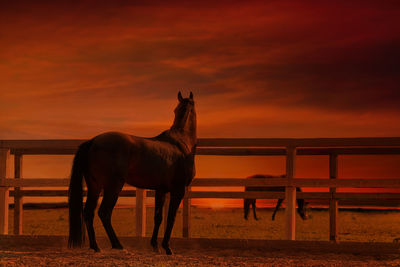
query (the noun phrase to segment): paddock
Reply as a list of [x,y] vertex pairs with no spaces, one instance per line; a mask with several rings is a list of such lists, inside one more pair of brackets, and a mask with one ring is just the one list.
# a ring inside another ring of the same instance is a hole
[[[326,240],[338,241],[338,206],[341,201],[371,201],[388,205],[398,205],[400,198],[400,193],[370,193],[336,192],[336,188],[400,188],[400,179],[350,179],[342,178],[338,179],[338,157],[342,155],[400,155],[400,137],[392,138],[315,138],[297,139],[293,138],[285,139],[281,138],[269,139],[262,138],[236,139],[221,138],[199,139],[197,154],[202,155],[237,156],[286,156],[286,177],[251,180],[247,179],[227,178],[196,178],[188,188],[183,202],[182,209],[183,222],[182,227],[182,238],[191,238],[191,199],[198,198],[231,198],[235,199],[252,198],[284,198],[286,203],[285,216],[285,240],[295,240],[295,198],[314,199],[323,199],[329,202],[329,232]],[[0,145],[0,232],[4,235],[8,235],[9,196],[14,197],[14,227],[12,232],[16,235],[22,235],[23,207],[23,196],[39,196],[54,197],[67,196],[67,190],[30,190],[29,187],[57,187],[64,188],[68,186],[69,178],[51,178],[23,177],[23,155],[70,155],[75,153],[77,148],[84,140],[1,140]],[[295,173],[296,169],[296,157],[301,155],[326,155],[329,162],[329,179],[297,178]],[[121,196],[136,197],[136,218],[132,218],[136,223],[136,237],[145,237],[146,221],[145,198],[155,196],[153,191],[127,187],[122,191]],[[285,192],[245,192],[205,190],[201,191],[192,190],[196,187],[236,187],[239,186],[285,186]],[[329,188],[329,192],[296,192],[295,187],[322,187]],[[12,154],[14,158],[14,175],[9,174]]]
[[106,247],[98,254],[88,249],[67,249],[67,236],[24,236],[2,235],[0,239],[0,263],[9,266],[15,265],[36,266],[58,266],[62,265],[85,266],[178,266],[280,266],[398,266],[400,262],[399,255],[400,245],[385,243],[372,243],[346,242],[337,244],[327,241],[278,241],[231,239],[228,243],[226,239],[171,238],[171,244],[175,249],[176,254],[171,256],[155,253],[149,248],[150,237],[120,237],[121,242],[126,246],[124,250],[112,250],[106,237],[98,237],[99,246]]

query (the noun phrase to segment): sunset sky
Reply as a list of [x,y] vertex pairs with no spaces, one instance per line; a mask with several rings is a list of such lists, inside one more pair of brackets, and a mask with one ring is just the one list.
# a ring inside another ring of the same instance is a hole
[[181,89],[185,95],[192,89],[197,104],[199,137],[342,137],[365,136],[400,136],[400,85],[400,9],[397,1],[282,1],[204,1],[185,3],[178,1],[80,1],[7,1],[0,4],[0,139],[88,138],[103,131],[117,130],[143,136],[152,136],[169,127],[172,122],[177,91]]
[[[3,1],[0,5],[0,139],[19,139],[90,138],[104,131],[117,130],[141,136],[154,136],[171,126],[178,89],[186,95],[193,91],[197,109],[199,137],[353,137],[400,136],[400,5],[398,1],[124,1]],[[215,175],[212,163],[204,163],[200,173],[207,175]],[[235,173],[239,176],[248,172],[251,166]],[[311,162],[307,173],[315,171]],[[227,167],[221,174],[231,175]]]

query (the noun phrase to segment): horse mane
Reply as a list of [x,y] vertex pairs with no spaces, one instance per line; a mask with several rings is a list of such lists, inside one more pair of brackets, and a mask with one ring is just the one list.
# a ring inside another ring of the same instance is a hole
[[186,155],[194,153],[195,148],[197,144],[193,144],[192,148],[188,146],[187,142],[181,138],[180,139],[178,134],[174,134],[174,132],[170,130],[166,130],[157,136],[152,139],[154,139],[160,141],[167,142],[174,145],[178,147],[181,152]]

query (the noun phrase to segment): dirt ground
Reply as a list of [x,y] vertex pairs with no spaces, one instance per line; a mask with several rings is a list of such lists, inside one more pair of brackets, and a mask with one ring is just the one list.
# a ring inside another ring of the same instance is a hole
[[289,255],[284,252],[262,253],[258,252],[229,249],[218,250],[214,249],[203,249],[195,251],[184,250],[176,251],[176,255],[168,256],[161,254],[156,254],[150,251],[136,250],[129,249],[120,251],[106,249],[98,253],[95,253],[87,249],[71,250],[65,249],[56,251],[52,248],[39,251],[31,251],[27,250],[23,252],[2,250],[0,253],[0,266],[400,266],[400,261],[399,256],[380,258],[364,256],[350,255],[320,254],[298,253]]
[[[251,216],[248,221],[243,219],[243,210],[236,208],[210,209],[191,207],[191,236],[199,238],[254,239],[275,240],[284,239],[285,235],[284,227],[285,223],[284,208],[278,212],[274,221],[271,220],[273,209],[258,209],[257,214],[260,219],[256,221]],[[340,210],[339,214],[338,229],[339,241],[369,242],[392,242],[394,238],[400,237],[400,211],[354,211]],[[23,234],[30,235],[68,235],[68,209],[25,209],[23,216]],[[314,210],[309,211],[311,219],[304,221],[296,214],[296,240],[321,241],[329,240],[329,211],[325,210]],[[129,208],[118,208],[113,210],[112,223],[118,236],[136,236],[135,217],[135,209]],[[153,207],[147,207],[146,237],[152,236],[154,211]],[[182,237],[182,213],[179,209],[172,237]],[[106,236],[104,228],[97,214],[94,219],[94,225],[96,236]],[[13,209],[9,215],[9,234],[13,234]],[[160,237],[164,234],[161,229]]]
[[[329,227],[327,212],[314,210],[312,219],[305,221],[297,220],[296,231],[296,241],[277,240],[283,237],[284,214],[281,210],[275,221],[271,221],[271,210],[259,210],[259,216],[263,219],[256,221],[251,218],[245,222],[241,209],[226,209],[214,210],[192,208],[192,239],[181,239],[182,220],[178,218],[170,245],[175,255],[169,256],[150,250],[149,239],[152,229],[152,211],[149,207],[146,238],[135,238],[134,209],[118,209],[114,211],[113,221],[125,250],[112,250],[103,228],[96,215],[95,228],[101,252],[95,253],[87,248],[67,249],[67,209],[24,210],[24,236],[0,236],[0,266],[400,266],[400,243],[393,245],[392,240],[399,236],[398,212],[391,211],[361,212],[340,211],[339,231],[340,243],[336,244],[328,242]],[[12,233],[13,217],[11,212],[9,233]]]
[[[293,243],[281,241],[254,241],[249,242],[241,240],[226,241],[222,240],[184,240],[172,242],[170,246],[174,248],[174,255],[168,256],[161,253],[156,253],[151,250],[147,240],[139,239],[120,240],[126,245],[124,250],[116,250],[110,249],[106,239],[100,240],[99,244],[102,249],[98,254],[86,248],[78,249],[67,249],[64,237],[15,238],[2,236],[0,240],[0,266],[400,266],[400,252],[399,247],[385,244],[380,249],[379,243],[376,246],[365,244],[365,250],[362,243],[333,246],[326,243],[299,242]],[[231,242],[224,247],[224,242]]]

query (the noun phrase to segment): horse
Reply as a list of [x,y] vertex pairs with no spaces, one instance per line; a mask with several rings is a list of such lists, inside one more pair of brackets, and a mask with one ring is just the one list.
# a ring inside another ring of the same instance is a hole
[[[247,221],[250,205],[252,205],[253,214],[255,220],[258,220],[256,213],[256,199],[244,199],[244,217]],[[285,192],[285,187],[268,187],[250,186],[246,186],[244,191],[262,191],[281,192]],[[307,203],[305,203],[304,199],[297,199],[298,208],[297,211],[300,216],[303,220],[307,220],[309,216],[307,209]],[[277,178],[270,175],[263,175],[257,174],[246,178],[249,179],[266,178]],[[272,215],[272,220],[275,220],[275,216],[283,201],[283,199],[278,199],[278,201],[274,211]],[[302,192],[301,188],[297,187],[296,190],[298,192]],[[281,178],[287,177],[284,174],[278,177]]]
[[[172,254],[169,243],[177,211],[185,193],[185,189],[191,182],[195,174],[195,154],[197,141],[196,130],[197,125],[194,99],[191,91],[189,98],[183,98],[181,92],[178,92],[178,104],[174,111],[175,117],[171,127],[157,136],[149,138],[140,137],[118,132],[107,132],[99,135],[81,144],[75,154],[72,167],[68,198],[69,208],[69,247],[82,247],[85,233],[84,223],[89,236],[90,248],[97,252],[100,251],[96,241],[93,225],[94,214],[101,191],[103,191],[103,198],[98,213],[113,248],[118,250],[123,248],[117,237],[111,224],[111,218],[112,212],[122,188],[125,183],[139,188],[155,190],[155,201],[154,228],[150,244],[157,253],[159,251],[157,239],[160,225],[162,221],[162,213],[166,193],[170,192],[170,202],[168,212],[167,225],[163,239],[162,246],[168,256]],[[83,209],[83,191],[82,186],[83,176],[87,186],[87,199]]]

